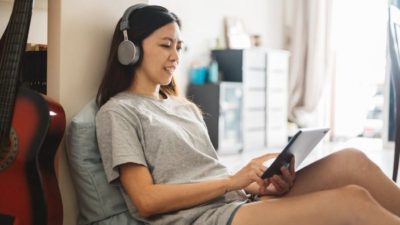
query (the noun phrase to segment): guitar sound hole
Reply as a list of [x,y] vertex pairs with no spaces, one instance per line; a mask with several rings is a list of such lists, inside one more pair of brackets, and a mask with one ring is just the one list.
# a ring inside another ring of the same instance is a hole
[[11,128],[10,133],[8,144],[2,145],[0,151],[0,171],[2,171],[6,169],[13,163],[16,158],[18,151],[18,138],[16,132],[13,128]]

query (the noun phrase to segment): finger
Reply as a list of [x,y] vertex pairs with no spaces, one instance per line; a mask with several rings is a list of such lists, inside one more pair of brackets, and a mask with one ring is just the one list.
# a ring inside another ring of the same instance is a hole
[[294,179],[291,173],[290,173],[288,168],[286,167],[281,167],[282,178],[287,182],[290,187],[293,185],[293,179]]
[[277,195],[278,194],[278,190],[277,190],[275,185],[271,182],[270,183],[267,187],[266,185],[265,192],[265,194]]
[[258,191],[260,195],[264,195],[267,194],[266,189],[265,187],[259,186],[259,187]]
[[271,181],[274,185],[276,188],[278,192],[283,193],[287,192],[289,190],[289,186],[288,183],[286,183],[280,176],[274,175],[276,176],[273,176]]
[[274,176],[273,178],[272,176],[271,182],[274,186],[277,192],[279,193],[284,191],[284,187],[283,186],[285,185],[281,185],[281,182],[280,184],[278,176]]
[[289,168],[285,168],[282,170],[281,171],[283,176],[284,174],[286,180],[286,176],[292,183],[294,183],[294,179],[296,175],[296,174],[297,173],[293,172],[292,171],[291,165]]
[[264,182],[264,186],[267,187],[268,187],[271,183],[270,179],[265,179]]
[[266,169],[267,168],[261,165],[256,168],[253,168],[258,177],[261,177],[264,173]]
[[263,165],[261,165],[261,167],[264,173],[267,169],[267,167]]
[[290,168],[289,166],[290,172],[290,173],[294,178],[295,174],[295,158],[293,157],[290,163]]
[[263,166],[259,165],[255,166],[254,164],[252,168],[251,169],[251,173],[255,176],[251,178],[253,179],[253,180],[257,182],[258,180],[259,182],[264,181],[261,178],[261,177],[263,174],[265,170],[264,170]]
[[267,170],[267,167],[262,164],[259,164],[258,167],[263,173]]
[[266,170],[266,168],[263,164],[263,160],[262,162],[260,161],[256,161],[258,160],[254,159],[247,165],[251,167],[250,168],[254,169],[258,169],[260,168],[264,170]]
[[269,153],[262,155],[254,159],[257,161],[262,163],[270,159],[275,158],[280,154],[278,153]]
[[254,180],[259,186],[259,190],[265,189],[265,185],[264,180],[257,176],[257,177],[254,178]]
[[262,195],[269,194],[268,190],[268,186],[272,183],[268,180],[270,179],[266,179],[262,181],[264,181],[264,184],[262,188],[260,185],[259,190],[260,194]]

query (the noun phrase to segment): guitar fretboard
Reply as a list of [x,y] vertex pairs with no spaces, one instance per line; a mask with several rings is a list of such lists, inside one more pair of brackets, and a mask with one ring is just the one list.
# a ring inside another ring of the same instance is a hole
[[11,126],[12,116],[16,95],[22,58],[23,53],[26,45],[32,12],[32,0],[15,0],[10,20],[2,37],[1,40],[2,51],[0,53],[0,140],[4,140],[4,138],[8,138],[9,131]]

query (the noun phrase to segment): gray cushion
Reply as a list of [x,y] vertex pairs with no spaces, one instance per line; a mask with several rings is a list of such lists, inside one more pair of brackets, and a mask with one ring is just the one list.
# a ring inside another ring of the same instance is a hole
[[79,212],[77,225],[90,224],[112,224],[116,221],[120,224],[134,225],[141,224],[129,216],[126,205],[118,187],[109,184],[106,178],[99,152],[97,144],[95,125],[95,118],[98,108],[94,100],[91,100],[72,120],[68,129],[66,145],[67,149],[67,157],[70,168],[71,176],[75,187]]

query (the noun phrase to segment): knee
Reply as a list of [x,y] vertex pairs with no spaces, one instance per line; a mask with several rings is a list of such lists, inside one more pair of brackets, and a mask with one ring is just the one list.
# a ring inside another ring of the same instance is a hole
[[365,153],[358,149],[354,148],[347,148],[345,149],[344,149],[335,153],[333,153],[339,157],[344,158],[350,160],[365,160],[369,158],[365,155]]
[[351,185],[347,185],[339,189],[342,195],[346,197],[346,199],[350,200],[350,201],[355,199],[362,200],[368,200],[372,198],[372,197],[368,190],[361,186],[352,184]]
[[373,197],[367,189],[358,185],[348,185],[338,189],[339,195],[342,197],[338,199],[342,204],[345,207],[350,211],[355,210],[359,210],[366,206],[371,205],[376,205],[376,202]]
[[334,153],[334,157],[337,164],[341,168],[346,168],[346,172],[348,173],[352,173],[353,172],[359,174],[365,173],[367,172],[378,168],[368,157],[365,153],[357,149],[353,148],[349,148],[340,151],[336,153]]

